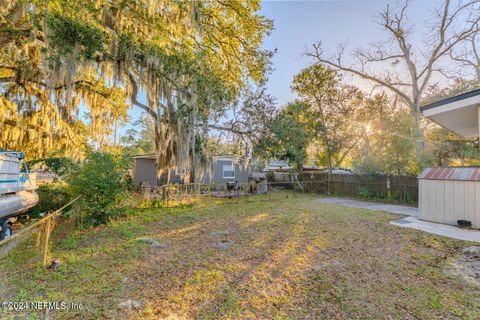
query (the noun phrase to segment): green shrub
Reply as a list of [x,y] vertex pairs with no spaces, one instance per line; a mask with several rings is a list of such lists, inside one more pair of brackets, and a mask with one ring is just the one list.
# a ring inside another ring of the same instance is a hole
[[371,197],[371,193],[368,187],[360,186],[358,189],[358,194],[360,198],[362,198],[367,199]]
[[38,204],[28,211],[29,216],[38,217],[40,213],[46,213],[57,209],[63,206],[69,201],[70,197],[68,190],[65,184],[61,183],[53,183],[49,184],[41,184],[37,190],[39,196],[39,200]]
[[46,172],[52,172],[56,174],[61,177],[65,176],[69,174],[78,169],[78,165],[70,159],[63,157],[51,157],[53,158],[48,158],[29,161],[27,164],[30,168],[38,163],[43,164],[46,168]]
[[79,49],[78,58],[93,59],[96,53],[103,51],[104,34],[101,30],[86,22],[57,14],[45,16],[46,23],[49,29],[49,42],[58,52],[60,56],[74,52]]
[[80,205],[83,217],[82,222],[87,225],[96,225],[105,223],[122,212],[121,204],[125,198],[129,196],[128,192],[131,186],[131,181],[128,176],[127,171],[129,167],[129,162],[126,158],[112,154],[95,152],[89,155],[83,165],[66,178],[73,196],[81,195]]

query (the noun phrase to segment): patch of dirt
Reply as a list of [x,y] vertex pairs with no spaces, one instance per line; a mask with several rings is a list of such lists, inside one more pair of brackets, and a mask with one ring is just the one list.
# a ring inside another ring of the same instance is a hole
[[164,243],[159,242],[159,241],[152,238],[144,237],[140,237],[135,240],[149,244],[151,247],[158,248],[164,248],[166,247]]
[[472,246],[462,249],[462,255],[452,266],[452,271],[453,273],[462,277],[470,283],[480,287],[480,246]]
[[120,303],[119,302],[119,307],[123,309],[140,309],[142,305],[142,304],[140,301],[134,300],[129,299],[129,300],[124,301]]
[[216,244],[216,248],[222,251],[223,251],[227,250],[232,247],[235,243],[234,241],[228,241],[224,240]]

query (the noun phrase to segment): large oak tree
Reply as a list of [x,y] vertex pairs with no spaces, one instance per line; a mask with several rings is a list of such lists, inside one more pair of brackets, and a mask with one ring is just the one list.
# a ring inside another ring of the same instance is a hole
[[263,82],[271,53],[260,50],[260,43],[271,28],[271,22],[257,13],[260,1],[149,1],[145,0],[119,1],[93,0],[80,1],[66,0],[35,0],[28,2],[3,0],[0,10],[0,112],[1,148],[22,148],[32,156],[41,156],[62,148],[67,153],[81,152],[85,143],[92,140],[101,144],[105,136],[110,134],[112,125],[119,120],[125,120],[127,104],[140,108],[154,120],[159,173],[175,169],[186,179],[194,180],[198,176],[193,170],[198,162],[196,142],[211,129],[243,133],[238,128],[212,123],[236,103],[249,82]]

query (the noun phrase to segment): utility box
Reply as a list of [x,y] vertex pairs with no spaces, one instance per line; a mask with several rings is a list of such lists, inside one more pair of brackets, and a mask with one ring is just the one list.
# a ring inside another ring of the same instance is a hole
[[419,219],[429,221],[453,225],[457,225],[458,220],[463,220],[470,221],[473,228],[480,229],[480,168],[472,167],[439,167],[425,169],[418,178],[419,180]]

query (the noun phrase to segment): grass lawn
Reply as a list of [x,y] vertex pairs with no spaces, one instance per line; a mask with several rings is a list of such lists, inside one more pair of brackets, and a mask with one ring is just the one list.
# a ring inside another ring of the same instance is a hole
[[[83,303],[84,309],[50,312],[50,318],[61,319],[353,319],[480,319],[480,290],[449,272],[450,264],[468,243],[389,225],[388,221],[399,217],[390,214],[336,206],[317,202],[313,196],[284,192],[277,192],[264,195],[238,199],[203,199],[191,208],[175,209],[139,209],[133,214],[104,226],[67,235],[59,226],[55,231],[52,255],[63,263],[56,271],[38,268],[39,255],[31,248],[36,239],[31,239],[1,261],[0,267],[1,286],[0,301],[59,301]],[[136,239],[143,236],[157,240],[161,244],[156,246]],[[20,313],[2,311],[0,318],[13,318]],[[129,300],[140,303],[129,308],[118,304]],[[24,312],[34,318],[39,318],[42,313]]]

